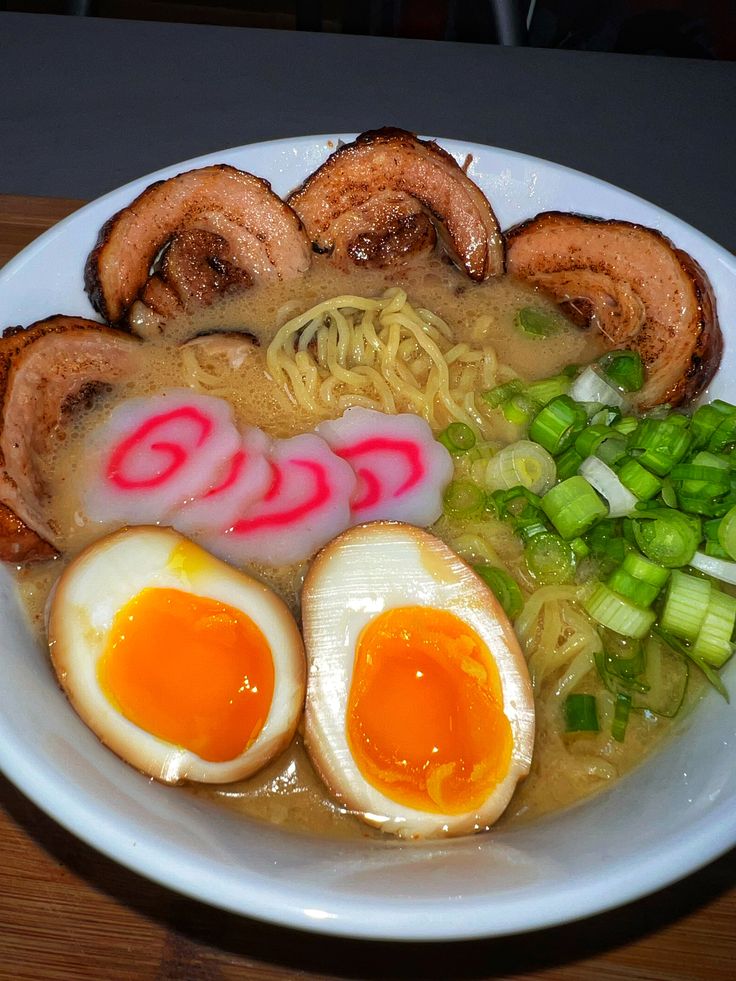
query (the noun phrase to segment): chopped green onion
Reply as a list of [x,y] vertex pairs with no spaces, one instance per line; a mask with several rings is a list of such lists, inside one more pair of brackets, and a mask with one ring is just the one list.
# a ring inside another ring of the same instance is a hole
[[662,481],[633,458],[626,458],[618,469],[618,476],[622,484],[640,500],[649,500],[658,494],[662,487]]
[[594,454],[602,442],[611,437],[611,431],[609,427],[602,424],[590,425],[583,429],[576,438],[573,445],[577,453],[584,457]]
[[474,570],[495,595],[508,617],[513,620],[518,616],[523,607],[523,596],[518,584],[505,570],[486,563],[480,563],[472,566]]
[[660,476],[665,476],[685,455],[690,445],[690,436],[680,423],[674,423],[674,416],[667,419],[658,419],[648,418],[643,421],[638,429],[629,437],[628,450],[643,466]]
[[565,724],[567,733],[586,732],[598,732],[600,728],[598,720],[597,707],[595,696],[591,694],[573,693],[565,699],[564,706]]
[[452,422],[437,437],[440,442],[452,453],[464,452],[473,448],[476,443],[476,436],[471,427],[464,423],[460,422]]
[[569,544],[557,535],[547,532],[533,535],[525,546],[524,553],[526,564],[529,571],[538,582],[545,585],[571,582],[574,576],[575,568],[575,559],[573,551]]
[[581,559],[587,557],[590,553],[590,548],[587,542],[581,537],[577,537],[568,542],[576,559]]
[[680,503],[678,499],[674,485],[668,476],[662,482],[661,497],[662,501],[668,508],[677,509]]
[[659,591],[669,579],[670,571],[644,557],[636,552],[630,551],[623,560],[623,569],[636,578],[653,586]]
[[720,545],[731,559],[736,559],[736,506],[734,506],[723,517],[718,524],[717,529],[717,538]]
[[520,379],[513,379],[505,383],[497,386],[483,393],[482,397],[490,408],[497,408],[514,396],[522,392],[524,385]]
[[724,419],[732,413],[734,407],[728,406],[728,412],[725,408],[728,404],[715,400],[714,402],[698,407],[692,415],[690,423],[690,429],[695,447],[701,447],[707,445],[711,437]]
[[571,446],[566,450],[556,459],[557,475],[559,480],[564,480],[576,474],[584,458],[577,452],[573,446]]
[[[614,695],[625,694],[631,698],[631,708],[638,710],[646,710],[655,714],[670,718],[678,713],[683,704],[689,678],[688,661],[679,651],[664,640],[655,627],[656,637],[651,635],[644,641],[628,641],[624,638],[618,638],[618,644],[612,642],[613,635],[608,632],[603,633],[604,651],[596,653],[595,661],[598,672],[607,689]],[[627,655],[626,645],[633,645],[633,654]]]
[[449,517],[468,518],[480,515],[485,508],[485,495],[483,489],[473,482],[465,480],[453,480],[446,488],[443,496],[444,510]]
[[729,561],[731,557],[721,546],[717,541],[709,540],[705,542],[704,551],[706,556],[725,560]]
[[620,461],[626,457],[626,440],[616,435],[615,431],[611,431],[608,438],[603,441],[598,448],[595,455],[608,465],[612,467],[620,463]]
[[606,583],[614,592],[643,608],[649,608],[659,593],[659,588],[652,585],[633,576],[622,567],[620,567],[612,572]]
[[630,547],[621,529],[617,520],[605,519],[600,522],[589,531],[584,538],[589,546],[594,557],[602,561],[603,567],[600,571],[601,575],[622,563]]
[[596,411],[591,415],[589,415],[589,421],[591,426],[603,425],[607,428],[613,428],[615,423],[622,418],[621,408],[617,406],[604,406],[602,407],[596,406]]
[[631,350],[610,351],[598,360],[599,367],[605,377],[623,392],[630,393],[638,391],[643,387],[645,378],[644,366],[641,357],[637,352]]
[[508,422],[516,425],[523,426],[529,424],[530,422],[538,412],[540,408],[539,404],[522,393],[513,396],[502,405],[502,409],[504,416]]
[[643,609],[618,595],[603,583],[599,583],[593,592],[584,603],[585,609],[592,618],[609,629],[626,637],[641,638],[647,634],[655,621],[656,616],[653,611]]
[[554,484],[557,474],[555,462],[551,455],[540,445],[529,440],[520,440],[505,447],[489,461],[485,470],[484,485],[488,490],[507,489],[518,485],[522,485],[537,494],[542,494]]
[[639,420],[634,416],[624,416],[613,424],[612,428],[614,429],[623,436],[628,436],[638,428],[639,424]]
[[713,558],[697,550],[692,557],[689,564],[694,568],[723,582],[736,585],[736,562],[728,561],[717,558]]
[[531,517],[527,519],[521,519],[516,522],[516,532],[525,544],[535,536],[549,533],[549,527],[540,520],[536,520]]
[[584,369],[575,380],[570,390],[570,396],[578,402],[591,403],[591,415],[600,410],[601,405],[621,407],[624,403],[624,399],[620,391],[605,378],[601,375],[596,366],[590,365]]
[[622,483],[614,470],[597,457],[590,456],[580,465],[579,472],[607,502],[610,517],[615,518],[627,515],[634,511],[638,499]]
[[575,403],[569,396],[563,395],[552,400],[540,410],[532,421],[529,428],[529,438],[538,443],[552,454],[560,453],[572,444],[578,432],[582,430],[587,422],[587,416],[583,408]]
[[708,449],[713,452],[719,452],[736,443],[736,415],[732,414],[724,417],[716,429],[712,434],[708,443]]
[[734,650],[731,640],[736,622],[736,599],[713,588],[700,630],[692,647],[693,653],[716,668],[721,667],[731,656]]
[[689,575],[675,568],[672,572],[659,623],[662,630],[685,640],[694,641],[700,631],[710,599],[712,587],[709,580]]
[[[607,674],[627,683],[632,683],[645,671],[647,663],[645,649],[642,641],[625,637],[605,629],[601,633],[601,638],[603,642],[603,662]],[[642,691],[646,691],[646,685],[639,683],[633,686]]]
[[548,491],[542,498],[541,507],[562,537],[566,539],[574,538],[582,535],[598,521],[608,515],[608,508],[588,481],[581,476],[573,476],[559,483]]
[[564,325],[564,321],[560,315],[537,307],[523,307],[516,312],[515,322],[516,326],[528,335],[535,337],[548,337],[558,333]]
[[632,699],[630,695],[624,692],[619,692],[616,697],[614,709],[614,717],[612,723],[611,730],[613,738],[619,742],[623,742],[628,724],[632,703]]
[[530,398],[541,405],[545,405],[553,399],[561,395],[568,393],[570,386],[570,379],[563,374],[529,383],[525,389],[525,394]]
[[692,648],[675,637],[664,632],[658,626],[652,630],[668,647],[692,661],[702,672],[710,683],[722,696],[726,702],[730,701],[728,692],[717,671],[709,664],[693,652]]
[[498,517],[502,520],[510,520],[515,524],[521,521],[527,522],[531,519],[536,520],[540,518],[541,498],[526,488],[520,485],[507,490],[498,490],[490,493]]
[[699,519],[668,508],[655,508],[632,517],[633,534],[637,545],[641,552],[655,563],[671,568],[689,564],[701,539],[701,528]]

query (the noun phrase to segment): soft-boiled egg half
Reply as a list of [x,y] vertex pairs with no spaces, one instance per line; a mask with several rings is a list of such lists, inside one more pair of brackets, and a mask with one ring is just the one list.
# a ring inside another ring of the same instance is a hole
[[164,782],[228,782],[249,776],[269,762],[290,742],[302,711],[305,688],[305,662],[302,640],[293,617],[281,599],[265,585],[225,564],[171,529],[144,526],[117,531],[82,552],[60,576],[49,607],[48,634],[52,661],[61,685],[81,718],[110,749],[141,771]]
[[489,827],[505,809],[517,783],[530,769],[534,737],[534,702],[526,663],[505,613],[484,582],[439,539],[415,527],[401,523],[377,522],[350,528],[321,551],[308,572],[302,596],[303,629],[309,669],[304,727],[305,745],[316,769],[339,802],[369,823],[400,836],[413,838],[463,834]]

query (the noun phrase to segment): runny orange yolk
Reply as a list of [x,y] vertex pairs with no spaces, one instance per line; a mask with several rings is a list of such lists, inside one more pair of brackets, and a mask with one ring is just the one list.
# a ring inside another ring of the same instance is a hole
[[242,611],[212,599],[169,588],[146,588],[130,600],[115,616],[108,645],[97,666],[98,679],[106,696],[127,719],[155,736],[192,751],[207,761],[219,762],[236,758],[256,739],[265,721],[273,698],[274,670],[270,647],[259,627]]
[[451,612],[422,607],[395,608],[378,616],[364,628],[358,640],[348,704],[346,725],[348,742],[356,764],[367,781],[395,802],[428,812],[454,814],[469,811],[480,805],[508,771],[512,748],[511,726],[504,712],[499,672],[487,647],[475,631]]

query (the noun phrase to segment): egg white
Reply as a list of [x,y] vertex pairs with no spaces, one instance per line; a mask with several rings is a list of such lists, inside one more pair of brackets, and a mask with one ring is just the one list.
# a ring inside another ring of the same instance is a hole
[[[291,740],[301,714],[305,689],[305,663],[302,639],[292,615],[281,599],[268,587],[210,555],[171,529],[142,525],[116,532],[84,550],[63,572],[53,592],[47,616],[49,648],[56,674],[73,707],[98,738],[119,756],[143,772],[166,783],[195,782],[224,783],[250,776],[274,758]],[[248,749],[230,761],[213,762],[157,737],[125,718],[104,694],[97,679],[97,665],[108,644],[116,612],[147,587],[176,589],[225,603],[246,613],[261,630],[271,649],[274,668],[274,689],[270,711],[260,732]],[[183,561],[178,549],[186,547]]]
[[[413,526],[391,522],[374,522],[347,530],[318,554],[306,577],[302,599],[303,630],[309,668],[304,725],[305,745],[316,769],[340,803],[372,825],[399,836],[412,838],[462,834],[489,827],[505,809],[519,780],[529,772],[534,740],[534,701],[527,666],[511,626],[497,599],[479,577],[439,539]],[[497,666],[502,687],[504,712],[511,725],[513,745],[508,771],[478,809],[453,815],[418,810],[392,800],[365,779],[352,756],[346,739],[346,710],[352,678],[357,641],[363,628],[383,611],[406,606],[421,606],[450,611],[471,626],[486,644]]]

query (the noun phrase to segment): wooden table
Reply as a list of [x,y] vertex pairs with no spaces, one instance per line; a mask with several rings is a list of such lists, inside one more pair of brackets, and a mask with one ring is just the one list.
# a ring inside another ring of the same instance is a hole
[[[736,850],[686,880],[634,904],[584,922],[514,938],[437,945],[373,943],[312,936],[237,917],[188,900],[114,864],[63,830],[0,776],[0,981],[125,981],[223,981],[240,978],[280,981],[291,978],[506,978],[557,981],[732,981],[736,974]],[[0,196],[0,265],[31,240],[82,202],[58,199]],[[12,319],[12,311],[2,311],[3,320]]]

